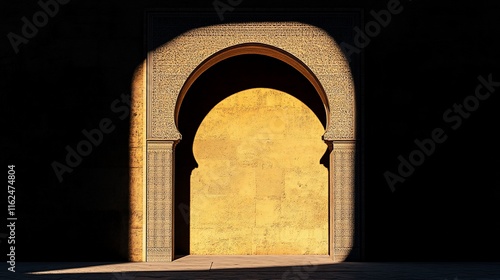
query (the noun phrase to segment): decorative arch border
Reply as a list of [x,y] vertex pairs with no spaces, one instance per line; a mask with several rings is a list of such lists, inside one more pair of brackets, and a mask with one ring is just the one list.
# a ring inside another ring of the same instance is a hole
[[[297,22],[260,22],[253,23],[221,24],[190,30],[148,53],[145,68],[137,72],[133,82],[131,132],[131,169],[138,168],[131,171],[131,209],[129,255],[131,260],[148,261],[172,261],[174,257],[174,213],[175,209],[174,196],[175,144],[182,139],[177,127],[177,116],[184,96],[192,83],[207,69],[226,58],[243,54],[256,54],[267,55],[284,61],[302,73],[316,88],[325,106],[327,125],[323,138],[330,148],[329,195],[329,253],[334,261],[343,261],[355,248],[355,173],[356,121],[354,85],[349,65],[340,48],[327,32],[317,27]],[[135,154],[139,160],[134,162]]]
[[325,107],[327,124],[327,128],[329,125],[329,107],[328,98],[320,82],[311,70],[304,64],[294,56],[278,48],[272,46],[259,43],[246,43],[238,45],[232,46],[219,51],[208,58],[197,67],[191,74],[184,84],[179,94],[177,102],[176,101],[175,115],[174,115],[176,127],[178,127],[178,116],[184,98],[189,89],[199,76],[211,67],[224,60],[236,56],[248,54],[254,54],[266,56],[274,58],[284,62],[298,71],[311,83],[320,97]]

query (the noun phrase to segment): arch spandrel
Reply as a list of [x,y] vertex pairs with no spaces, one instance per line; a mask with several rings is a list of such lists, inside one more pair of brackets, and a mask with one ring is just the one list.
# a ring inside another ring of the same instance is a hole
[[280,49],[296,58],[308,67],[317,78],[323,87],[328,100],[329,115],[328,120],[329,124],[324,135],[324,140],[355,140],[355,112],[354,87],[349,66],[340,48],[327,32],[317,27],[297,22],[265,22],[259,23],[225,24],[199,28],[187,32],[152,51],[148,55],[148,73],[150,73],[149,104],[149,114],[147,135],[148,139],[160,139],[179,140],[181,136],[175,123],[175,114],[178,97],[185,82],[198,65],[202,64],[206,59],[221,50],[240,44],[255,43],[272,46]]

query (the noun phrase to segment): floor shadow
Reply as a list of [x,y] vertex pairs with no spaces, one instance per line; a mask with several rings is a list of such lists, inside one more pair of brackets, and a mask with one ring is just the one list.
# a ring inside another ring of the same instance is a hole
[[[124,268],[123,264],[116,263],[121,268],[107,269],[91,268],[100,263],[86,263],[72,264],[54,263],[49,266],[42,263],[20,263],[17,273],[5,272],[0,272],[0,278],[5,279],[67,279],[71,280],[80,279],[110,279],[114,280],[159,279],[385,279],[480,279],[489,280],[500,279],[500,268],[497,263],[489,262],[482,263],[478,262],[392,262],[382,263],[344,262],[345,263],[322,264],[263,266],[259,267],[213,268],[208,263],[206,268],[176,268],[162,264],[163,270],[159,265],[149,266],[145,263],[130,263],[130,268]],[[53,271],[60,269],[73,267],[87,267],[85,271],[75,272],[69,270]],[[101,265],[111,265],[108,263],[101,263]]]

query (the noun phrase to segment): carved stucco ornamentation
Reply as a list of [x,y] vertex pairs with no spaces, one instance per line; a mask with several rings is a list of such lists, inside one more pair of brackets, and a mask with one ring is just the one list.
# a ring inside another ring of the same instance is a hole
[[334,254],[338,259],[343,260],[350,253],[353,248],[354,242],[354,224],[356,221],[354,216],[355,212],[355,206],[354,202],[355,198],[355,143],[334,143],[333,156],[333,185],[334,197],[335,199],[333,212],[334,234]]
[[171,141],[159,141],[157,142],[151,142],[147,144],[147,219],[146,228],[147,238],[146,247],[147,261],[160,261],[171,260],[173,256],[172,250],[173,224],[173,211],[172,207],[173,197],[173,182],[172,178],[173,154],[174,143]]
[[150,76],[149,95],[149,103],[150,117],[148,121],[148,139],[161,139],[178,140],[181,136],[175,124],[175,108],[178,96],[184,83],[193,70],[206,59],[218,51],[236,45],[248,43],[261,43],[279,48],[295,57],[309,67],[323,86],[327,96],[330,110],[329,123],[324,135],[324,140],[355,140],[355,134],[355,111],[354,88],[349,66],[341,50],[328,33],[318,27],[296,22],[267,22],[263,23],[225,24],[199,28],[189,31],[152,51],[148,55],[148,63]]

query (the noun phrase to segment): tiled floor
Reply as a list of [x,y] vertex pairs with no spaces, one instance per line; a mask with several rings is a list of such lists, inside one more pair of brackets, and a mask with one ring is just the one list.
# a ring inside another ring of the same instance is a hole
[[436,279],[461,280],[465,279],[500,280],[500,263],[450,263],[446,262],[438,263],[397,263],[393,262],[379,263],[360,262],[340,263],[332,263],[328,256],[187,256],[168,263],[16,263],[16,273],[8,272],[6,265],[0,273],[0,279],[67,279],[71,280],[82,279],[134,280],[147,279],[293,279],[297,280],[314,279]]

